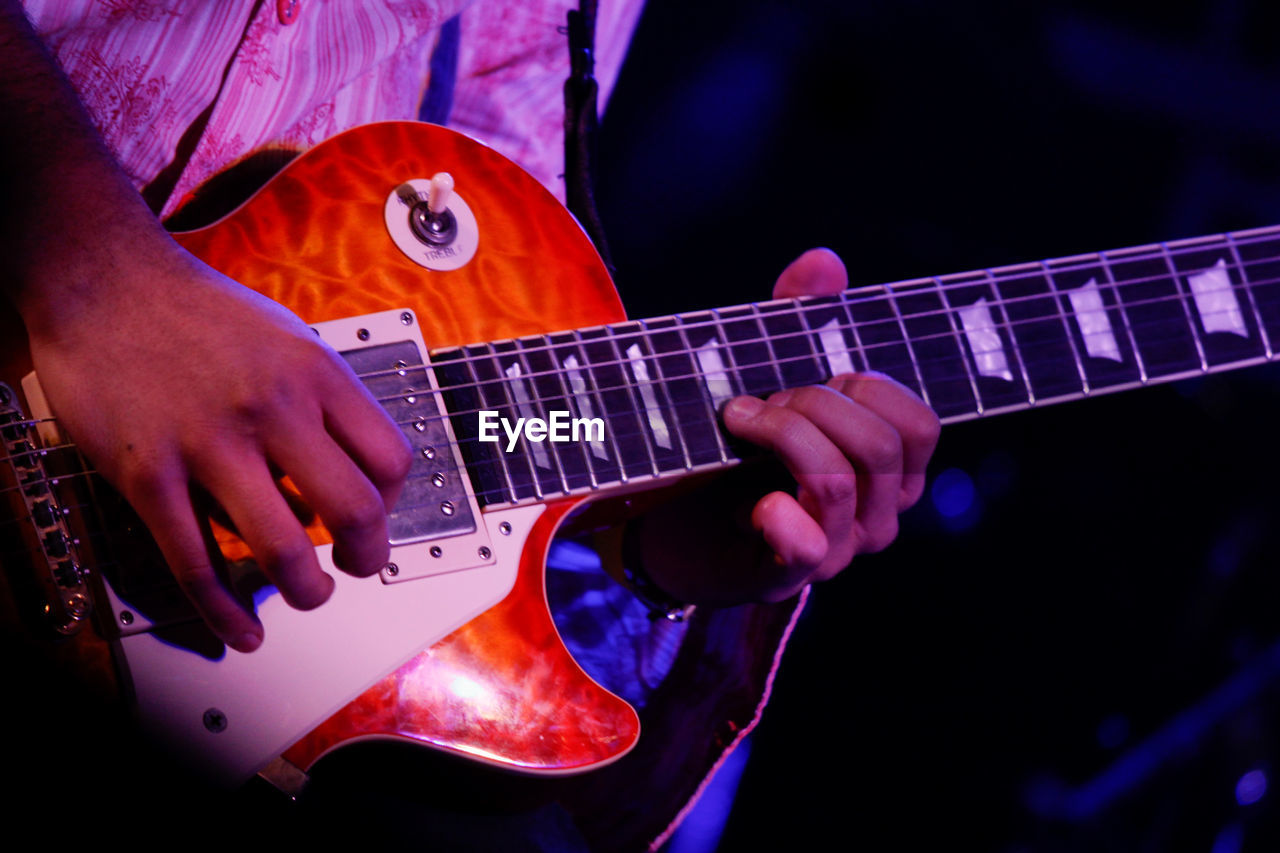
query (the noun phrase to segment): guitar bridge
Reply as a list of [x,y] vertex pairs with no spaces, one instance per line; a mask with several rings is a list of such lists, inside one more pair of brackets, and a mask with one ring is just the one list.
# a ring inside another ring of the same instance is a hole
[[50,451],[44,448],[34,422],[26,417],[13,390],[0,382],[0,438],[8,465],[25,506],[27,519],[33,528],[39,551],[43,558],[36,580],[42,611],[57,633],[68,635],[78,632],[84,625],[92,609],[86,571],[77,557],[76,543],[52,485],[56,485],[58,474],[47,464]]

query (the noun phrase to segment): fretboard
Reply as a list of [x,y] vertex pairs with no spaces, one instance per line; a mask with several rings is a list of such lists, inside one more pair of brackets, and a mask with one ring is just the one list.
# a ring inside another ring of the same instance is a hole
[[[1280,226],[851,290],[836,296],[773,301],[437,351],[431,358],[481,505],[539,500],[736,463],[739,459],[717,416],[726,401],[739,394],[761,395],[824,381],[842,373],[871,370],[887,374],[920,395],[947,423],[1265,362],[1273,357],[1272,340],[1280,340]],[[518,418],[601,418],[605,425],[603,439],[560,442],[517,440],[510,450],[504,433],[498,442],[478,442],[479,412],[492,411],[514,424]]]

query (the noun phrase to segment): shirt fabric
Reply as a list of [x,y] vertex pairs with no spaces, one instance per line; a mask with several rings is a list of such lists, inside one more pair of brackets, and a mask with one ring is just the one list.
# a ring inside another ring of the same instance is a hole
[[[298,0],[296,19],[284,25],[272,0],[27,0],[28,15],[62,65],[111,150],[139,190],[176,159],[183,136],[212,105],[208,121],[160,215],[170,214],[193,189],[227,166],[267,147],[303,150],[345,129],[379,120],[416,118],[426,83],[426,71],[441,25],[461,13],[462,41],[450,123],[514,159],[562,198],[559,176],[563,170],[561,88],[568,73],[568,55],[561,32],[569,5],[563,0],[501,0],[477,3],[460,0]],[[611,90],[642,3],[603,3],[598,21],[596,75],[605,99]]]
[[[166,216],[211,176],[255,153],[273,149],[303,150],[347,128],[378,120],[417,118],[441,25],[460,15],[450,125],[485,142],[519,163],[563,199],[563,85],[570,69],[563,27],[571,4],[565,0],[349,0],[298,0],[292,19],[270,0],[27,0],[27,13],[67,73],[107,144],[140,192],[165,169],[180,168],[173,190],[158,208]],[[593,555],[561,547],[549,570],[548,591],[568,646],[593,677],[640,708],[644,734],[634,752],[604,769],[587,775],[561,799],[593,847],[600,849],[657,849],[691,807],[713,771],[759,720],[782,648],[804,601],[699,611],[686,626],[652,621],[642,605],[600,571]],[[603,1],[597,20],[596,73],[603,104],[616,78],[643,0]]]

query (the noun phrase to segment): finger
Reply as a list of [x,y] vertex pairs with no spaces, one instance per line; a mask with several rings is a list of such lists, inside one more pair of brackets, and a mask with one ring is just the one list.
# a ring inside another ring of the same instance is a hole
[[329,377],[323,406],[325,427],[336,442],[350,457],[382,496],[385,508],[389,511],[396,502],[412,463],[411,449],[408,441],[391,418],[344,362],[337,366],[342,369]]
[[752,525],[762,536],[775,555],[775,563],[767,577],[761,579],[761,597],[767,601],[782,601],[792,596],[809,581],[828,555],[828,539],[821,526],[793,497],[783,492],[772,492],[756,503],[751,516]]
[[844,453],[812,422],[803,415],[788,407],[772,405],[751,397],[737,397],[725,407],[726,427],[736,436],[774,451],[802,489],[810,495],[812,514],[826,537],[826,559],[842,567],[852,560],[854,543],[851,533],[856,516],[857,498],[855,471]]
[[774,298],[790,298],[802,296],[829,295],[838,293],[848,288],[848,276],[844,265],[838,255],[826,248],[816,248],[806,252],[794,261],[780,274],[773,291]]
[[941,428],[940,422],[935,412],[909,389],[885,375],[873,372],[835,377],[828,384],[859,404],[873,411],[891,425],[901,437],[903,458],[903,473],[898,508],[904,510],[915,504],[925,491],[927,464],[937,446]]
[[[857,478],[856,530],[850,531],[854,537],[853,553],[875,552],[887,547],[897,535],[902,473],[902,441],[896,429],[874,411],[859,404],[831,387],[813,386],[773,395],[769,402],[797,411],[816,426],[852,462]],[[823,580],[843,569],[845,565],[826,565]],[[805,507],[818,498],[802,492],[800,504]]]
[[292,480],[307,503],[319,516],[334,539],[333,563],[348,574],[364,576],[377,572],[389,559],[387,509],[380,493],[345,451],[337,445],[328,433],[315,429],[310,437],[280,427],[268,431],[267,453]]
[[193,471],[198,481],[225,510],[254,556],[259,566],[280,591],[285,601],[292,607],[303,610],[313,609],[328,599],[334,589],[334,580],[320,569],[314,547],[282,496],[263,459],[247,448],[214,453],[212,461]]
[[126,496],[151,533],[179,584],[210,628],[223,642],[240,652],[252,652],[263,641],[263,627],[254,614],[237,600],[220,578],[212,562],[209,549],[194,510],[187,484],[179,479],[152,483]]

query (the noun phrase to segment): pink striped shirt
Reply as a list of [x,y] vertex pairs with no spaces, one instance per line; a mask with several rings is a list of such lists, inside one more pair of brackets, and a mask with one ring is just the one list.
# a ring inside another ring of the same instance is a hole
[[[348,128],[375,120],[416,118],[440,24],[462,12],[458,75],[450,124],[481,139],[515,160],[562,197],[562,85],[568,73],[568,50],[561,32],[571,0],[298,0],[296,17],[287,25],[274,0],[26,0],[28,14],[67,73],[111,150],[139,190],[175,159],[180,139],[204,111],[212,107],[210,118],[161,213],[172,213],[180,200],[216,172],[253,153],[273,146],[301,150]],[[611,90],[642,2],[601,3],[597,40],[597,74],[604,97]]]

